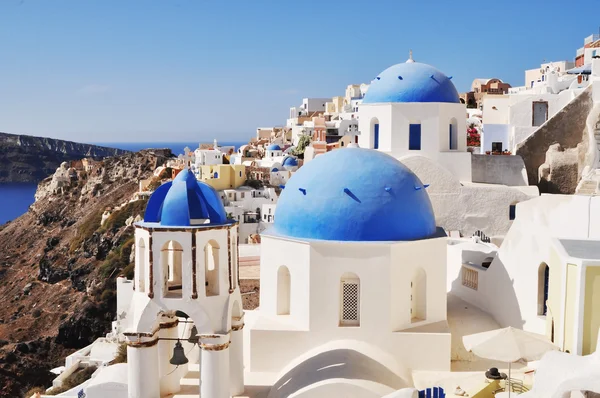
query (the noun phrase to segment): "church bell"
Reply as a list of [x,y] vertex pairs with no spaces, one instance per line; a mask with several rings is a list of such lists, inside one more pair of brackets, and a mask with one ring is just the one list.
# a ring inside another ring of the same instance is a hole
[[188,361],[188,360],[184,353],[184,350],[180,342],[181,341],[177,341],[174,348],[173,352],[173,356],[170,360],[170,364],[175,365],[183,365],[189,362]]
[[198,332],[196,326],[193,326],[190,332],[190,335],[187,341],[192,344],[198,344],[199,340],[199,337],[197,336]]

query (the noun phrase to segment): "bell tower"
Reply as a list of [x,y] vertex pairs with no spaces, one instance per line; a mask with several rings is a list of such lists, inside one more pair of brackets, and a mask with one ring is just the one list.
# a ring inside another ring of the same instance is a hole
[[[132,328],[124,333],[127,338],[129,363],[129,397],[156,398],[179,391],[182,370],[187,368],[185,353],[193,352],[186,346],[198,344],[200,351],[198,361],[200,368],[200,396],[224,398],[244,392],[242,336],[243,316],[238,276],[238,222],[227,219],[225,210],[217,192],[206,184],[197,181],[190,170],[184,168],[173,181],[161,185],[153,194],[149,200],[143,222],[135,224],[136,255],[134,285],[135,292],[132,301],[134,319]],[[197,335],[183,336],[180,332],[183,324]]]

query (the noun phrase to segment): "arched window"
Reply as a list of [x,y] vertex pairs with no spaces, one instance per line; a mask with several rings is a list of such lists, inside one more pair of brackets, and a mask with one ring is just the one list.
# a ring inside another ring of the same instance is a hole
[[421,124],[419,123],[409,124],[409,150],[420,150],[421,148]]
[[357,275],[352,273],[346,273],[341,277],[340,286],[340,326],[360,326],[360,281]]
[[452,118],[450,121],[449,128],[449,149],[452,150],[457,150],[458,148],[458,126],[456,118]]
[[426,312],[427,308],[426,297],[427,290],[426,285],[426,273],[420,266],[415,272],[411,284],[411,322],[417,322],[426,320]]
[[141,292],[145,292],[145,277],[147,265],[146,264],[146,249],[144,239],[140,238],[138,242],[137,249],[137,257],[136,257],[138,265],[137,270],[137,274],[135,275],[136,281],[137,291]]
[[373,149],[378,149],[379,147],[379,122],[377,118],[373,118],[371,121],[371,133],[373,141]]
[[171,298],[182,298],[182,261],[183,247],[177,242],[172,240],[166,242],[161,249],[161,260],[163,284],[163,296]]
[[546,263],[542,263],[539,267],[538,272],[538,312],[537,310],[539,316],[545,316],[547,313],[547,305],[549,286],[549,268]]
[[205,245],[205,290],[206,296],[212,296],[219,295],[219,251],[220,247],[213,239]]
[[285,266],[280,266],[277,273],[277,315],[290,315],[291,283],[291,279],[289,269]]

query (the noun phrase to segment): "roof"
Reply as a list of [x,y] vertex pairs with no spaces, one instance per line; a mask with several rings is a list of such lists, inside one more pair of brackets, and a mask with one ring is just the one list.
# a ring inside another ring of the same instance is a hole
[[363,100],[363,104],[378,103],[460,103],[458,92],[450,78],[432,66],[417,62],[407,62],[394,65],[380,73],[373,81]]
[[435,219],[432,206],[424,186],[417,176],[395,158],[376,150],[356,148],[343,148],[320,155],[299,169],[287,183],[278,201],[275,216],[275,221],[272,232],[276,235],[299,238],[339,241],[399,241],[423,239],[433,236],[436,232]]
[[582,240],[560,239],[560,242],[569,256],[577,258],[584,259],[600,260],[600,240]]
[[190,226],[195,224],[195,220],[207,220],[210,225],[218,225],[227,223],[226,213],[217,191],[207,184],[197,181],[193,173],[187,168],[180,172],[174,180],[161,185],[152,195],[149,200],[144,217],[144,223],[158,223],[162,226]]

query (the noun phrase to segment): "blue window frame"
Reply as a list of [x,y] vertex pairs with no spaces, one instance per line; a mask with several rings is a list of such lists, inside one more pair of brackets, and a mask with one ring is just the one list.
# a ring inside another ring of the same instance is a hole
[[421,150],[421,124],[410,124],[409,127],[409,150]]
[[378,124],[374,124],[374,149],[378,149],[379,147],[379,124],[377,123]]

